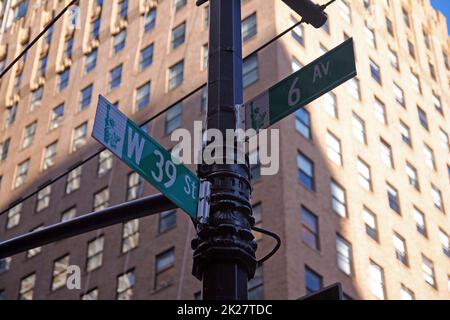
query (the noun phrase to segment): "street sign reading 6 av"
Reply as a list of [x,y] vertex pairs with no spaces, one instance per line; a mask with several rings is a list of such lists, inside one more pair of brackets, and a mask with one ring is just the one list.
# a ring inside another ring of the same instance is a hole
[[350,38],[343,43],[314,61],[275,85],[265,92],[245,104],[243,110],[245,113],[245,125],[246,129],[252,128],[257,130],[266,128],[318,98],[322,95],[338,86],[344,82],[356,76],[356,71],[353,40]]
[[136,124],[129,119],[105,98],[99,95],[99,101],[92,136],[111,151],[177,205],[188,213],[192,218],[197,218],[198,202],[200,179],[185,166],[181,164],[175,164],[172,160],[170,152],[161,146]]

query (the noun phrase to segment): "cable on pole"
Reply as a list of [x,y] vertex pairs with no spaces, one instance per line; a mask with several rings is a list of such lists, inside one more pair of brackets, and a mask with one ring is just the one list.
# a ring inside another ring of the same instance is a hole
[[278,251],[281,246],[281,238],[276,233],[269,231],[265,229],[259,228],[254,226],[253,228],[251,229],[257,232],[262,233],[269,236],[273,238],[277,241],[277,243],[270,253],[268,253],[268,254],[258,261],[257,262],[258,266],[262,265],[263,263],[269,259]]

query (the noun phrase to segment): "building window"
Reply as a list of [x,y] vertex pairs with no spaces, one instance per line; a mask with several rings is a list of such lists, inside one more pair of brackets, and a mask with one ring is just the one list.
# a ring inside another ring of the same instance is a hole
[[319,229],[318,217],[309,210],[302,206],[301,209],[302,220],[303,234],[303,241],[310,247],[317,250],[320,250],[320,246]]
[[378,242],[378,227],[377,222],[376,215],[373,213],[368,209],[364,207],[363,212],[363,214],[365,225],[366,234],[374,240]]
[[102,236],[93,240],[88,243],[87,254],[86,268],[87,272],[91,272],[101,267],[102,265],[103,257],[104,241],[104,237]]
[[151,84],[152,83],[148,82],[147,83],[143,85],[137,89],[136,98],[136,107],[137,111],[139,111],[146,107],[150,104],[151,90]]
[[295,112],[296,120],[295,124],[298,132],[307,139],[311,139],[312,138],[311,133],[311,121],[309,112],[304,109],[306,108],[302,108]]
[[369,191],[373,190],[372,189],[371,172],[370,166],[361,159],[359,158],[358,157],[357,162],[358,182],[363,188]]
[[370,68],[372,77],[375,81],[381,85],[382,83],[380,68],[376,63],[371,60],[370,61]]
[[67,278],[67,269],[69,265],[69,255],[65,255],[65,256],[54,261],[52,277],[52,282],[51,287],[52,291],[55,291],[61,288],[66,286]]
[[37,195],[36,212],[40,212],[49,207],[50,203],[50,199],[52,190],[52,186],[50,185],[49,185],[37,193]]
[[44,54],[40,59],[39,61],[38,70],[38,75],[41,77],[45,77],[46,70],[47,66],[48,58],[48,54]]
[[365,121],[355,113],[353,113],[352,116],[352,129],[353,135],[357,140],[363,144],[366,144],[366,136]]
[[404,91],[395,83],[393,85],[393,89],[396,101],[402,106],[405,107]]
[[99,292],[100,291],[96,288],[91,290],[85,294],[82,295],[81,300],[88,300],[86,301],[94,300],[98,300]]
[[389,49],[388,53],[389,59],[391,66],[397,70],[399,70],[399,65],[398,56],[396,52],[389,48]]
[[205,113],[207,111],[208,105],[208,88],[207,86],[203,88],[201,92],[200,103],[200,109],[202,113]]
[[427,256],[422,255],[422,269],[425,282],[429,284],[431,286],[435,288],[436,288],[435,274],[434,265],[432,261],[426,257]]
[[20,284],[19,295],[18,299],[21,300],[33,300],[34,294],[34,290],[36,279],[36,274],[34,273],[32,274],[27,276],[21,280]]
[[134,268],[133,269],[119,276],[118,275],[117,282],[116,299],[119,300],[130,300],[133,294],[133,290],[136,281]]
[[255,54],[243,60],[243,83],[244,89],[259,80],[259,76],[258,59],[256,54]]
[[75,36],[69,36],[69,37],[65,39],[65,54],[67,58],[72,58],[73,51],[74,37]]
[[180,10],[187,4],[187,0],[174,0],[175,13],[176,12]]
[[183,23],[179,25],[172,30],[172,38],[171,43],[172,49],[175,49],[181,45],[185,42],[186,28],[186,24],[184,21]]
[[203,27],[206,29],[208,29],[209,25],[210,10],[209,5],[207,5],[204,7],[203,14]]
[[167,135],[171,134],[174,130],[181,127],[182,125],[182,103],[180,102],[171,108],[166,112],[165,123],[165,134]]
[[[366,39],[371,47],[374,48],[376,48],[376,36],[374,30],[367,25],[366,23],[364,28]],[[380,78],[380,82],[381,84],[381,80]]]
[[420,123],[424,129],[429,130],[428,125],[428,121],[427,116],[424,110],[422,110],[419,106],[418,109],[418,114]]
[[76,217],[76,207],[73,207],[69,209],[62,212],[61,217],[61,222],[65,222],[71,220]]
[[157,9],[155,8],[151,10],[144,16],[144,28],[145,32],[149,32],[149,31],[153,30],[156,24]]
[[403,142],[405,142],[407,145],[412,146],[412,142],[411,139],[410,130],[408,126],[404,123],[401,120],[399,126],[399,127]]
[[57,142],[55,142],[48,146],[47,146],[44,152],[43,162],[42,169],[44,171],[48,169],[54,165],[55,164],[55,160],[57,153]]
[[24,135],[22,143],[22,149],[24,149],[30,146],[34,141],[35,136],[37,127],[37,123],[36,121],[26,127],[24,131]]
[[401,300],[415,300],[415,297],[414,292],[402,284],[401,286],[400,297],[401,295]]
[[337,102],[337,98],[335,94],[333,92],[329,92],[324,95],[324,108],[327,113],[332,117],[334,118],[338,118]]
[[407,42],[408,44],[408,49],[410,56],[414,59],[416,58],[415,49],[415,48],[412,42],[408,40]]
[[102,190],[94,194],[94,200],[93,211],[97,211],[102,210],[108,207],[109,205],[109,197],[110,195],[108,187],[107,187]]
[[181,85],[183,81],[184,77],[184,62],[183,60],[178,63],[174,65],[169,68],[169,80],[168,87],[169,91],[174,89]]
[[431,169],[435,170],[436,168],[434,155],[434,151],[427,145],[424,145],[424,149],[423,149],[425,160],[425,164]]
[[306,188],[310,190],[314,190],[315,188],[314,175],[314,163],[308,158],[304,155],[300,153],[298,153],[297,158],[297,164],[299,172],[299,179],[302,185]]
[[122,72],[123,66],[122,64],[118,66],[110,71],[110,75],[109,90],[111,91],[119,86],[120,86],[122,78]]
[[139,219],[135,219],[123,224],[122,241],[122,253],[125,253],[137,247],[139,243]]
[[176,225],[176,212],[177,211],[173,210],[172,211],[168,211],[160,213],[159,218],[159,228],[158,233],[163,233],[175,227]]
[[104,150],[99,154],[98,165],[97,173],[99,177],[102,176],[111,170],[113,162],[113,154],[108,150]]
[[439,136],[441,141],[441,145],[444,149],[445,151],[450,152],[450,146],[449,135],[441,128],[439,128]]
[[14,21],[20,20],[21,18],[25,17],[27,13],[29,0],[21,0],[20,2],[19,0],[14,8]]
[[342,166],[341,141],[340,143],[340,141],[335,135],[329,132],[327,132],[326,136],[327,152],[328,158],[332,161],[338,166]]
[[382,101],[375,97],[374,105],[375,117],[379,122],[383,124],[387,124],[387,118],[385,105]]
[[433,92],[433,103],[436,110],[437,111],[441,114],[443,114],[443,111],[440,97],[439,97],[435,94]]
[[426,237],[427,237],[427,230],[425,216],[420,210],[415,207],[413,207],[413,214],[416,225],[416,228],[419,233]]
[[396,258],[402,263],[407,266],[408,266],[408,256],[406,247],[406,243],[403,237],[402,237],[396,233],[394,233],[393,238],[393,242],[395,250]]
[[86,55],[85,62],[85,73],[87,74],[91,72],[91,71],[95,69],[97,61],[97,55],[98,51],[99,50],[95,49],[93,51]]
[[87,135],[88,123],[86,122],[74,129],[72,145],[72,152],[75,152],[82,148],[87,142]]
[[264,282],[263,269],[263,265],[259,264],[256,269],[254,278],[250,279],[248,283],[248,300],[263,300],[264,298]]
[[256,36],[257,32],[257,20],[256,13],[253,13],[242,21],[242,41],[245,42]]
[[154,45],[152,44],[141,50],[140,54],[140,58],[139,67],[140,71],[142,71],[153,64]]
[[350,6],[347,1],[340,1],[339,3],[341,16],[342,16],[345,21],[350,24],[352,21],[351,7]]
[[389,34],[393,37],[395,36],[394,31],[394,27],[392,21],[393,20],[390,20],[387,16],[386,19],[386,28]]
[[439,237],[442,247],[443,253],[448,257],[450,257],[450,240],[448,234],[441,229],[439,229]]
[[100,35],[101,19],[102,18],[98,17],[92,22],[91,27],[91,37],[94,39],[98,40]]
[[347,88],[352,96],[357,100],[359,100],[361,99],[360,88],[360,83],[359,79],[355,78],[353,78],[347,82]]
[[431,76],[433,80],[437,81],[437,78],[436,71],[434,66],[430,61],[429,66],[430,76]]
[[23,185],[24,184],[27,177],[29,165],[30,163],[30,159],[27,159],[19,164],[17,167],[16,172],[15,184],[15,188],[17,188]]
[[340,270],[346,274],[350,276],[352,275],[352,248],[350,243],[340,236],[338,234],[336,239],[337,261],[337,265]]
[[156,256],[155,261],[155,277],[154,290],[158,290],[166,287],[173,283],[175,270],[174,266],[175,262],[175,252],[174,247]]
[[93,86],[92,84],[88,86],[81,91],[80,106],[80,110],[83,110],[87,108],[91,104],[93,88]]
[[203,55],[202,62],[202,70],[206,70],[208,69],[209,59],[209,44],[204,44],[202,48],[202,57]]
[[431,184],[431,193],[433,200],[434,206],[439,210],[443,212],[444,212],[443,202],[442,198],[442,194],[440,190],[433,184]]
[[291,68],[292,68],[292,72],[294,73],[298,71],[303,68],[304,65],[295,57],[292,57]]
[[250,174],[251,172],[251,182],[254,183],[260,180],[261,176],[261,164],[260,162],[258,149],[256,149],[249,152]]
[[346,191],[339,185],[336,182],[332,181],[330,185],[332,198],[332,208],[336,214],[337,213],[340,216],[344,218],[347,216],[346,197]]
[[[292,37],[300,44],[303,46],[305,45],[304,30],[304,28],[302,24],[300,24],[293,29],[291,33]],[[298,23],[297,19],[291,16],[291,23],[294,24]]]
[[399,197],[398,192],[395,188],[388,184],[387,185],[387,191],[389,206],[391,209],[400,214],[401,210],[400,209]]
[[411,81],[416,92],[421,93],[422,93],[422,89],[420,79],[418,75],[412,71],[411,72]]
[[418,176],[416,168],[412,165],[410,163],[406,162],[405,170],[408,177],[409,184],[415,188],[415,189],[420,190]]
[[16,226],[19,225],[22,211],[22,203],[19,203],[13,207],[8,211],[6,227],[7,229],[11,229]]
[[4,142],[0,144],[0,161],[2,161],[6,160],[8,156],[11,139],[9,138],[4,141]]
[[139,174],[135,172],[133,172],[128,175],[127,188],[127,201],[130,201],[135,200],[143,196],[143,188],[144,187],[143,180]]
[[10,264],[12,259],[11,257],[7,257],[7,258],[0,259],[0,274],[1,274],[8,271],[10,268]]
[[120,5],[120,10],[119,12],[120,18],[125,19],[127,18],[128,6],[128,0],[121,0]]
[[394,166],[393,155],[391,146],[382,139],[380,139],[380,151],[381,155],[380,156],[383,163],[389,168],[394,168]]
[[33,91],[32,92],[31,102],[30,107],[30,112],[32,112],[38,108],[41,104],[42,103],[44,87],[42,86],[40,86],[40,87]]
[[70,73],[70,68],[67,68],[59,74],[59,83],[58,85],[59,91],[63,91],[67,87],[69,83]]
[[323,281],[322,276],[307,266],[305,266],[305,279],[306,293],[309,294],[316,292],[322,289],[323,285]]
[[378,265],[372,261],[370,261],[369,268],[369,278],[371,291],[376,298],[380,299],[385,299],[385,289],[384,270]]
[[66,189],[65,191],[67,195],[72,193],[80,188],[81,184],[81,183],[82,165],[77,167],[71,171],[69,173],[67,176]]
[[50,129],[51,130],[53,130],[59,127],[61,122],[64,115],[64,104],[60,104],[60,105],[53,109],[51,114]]

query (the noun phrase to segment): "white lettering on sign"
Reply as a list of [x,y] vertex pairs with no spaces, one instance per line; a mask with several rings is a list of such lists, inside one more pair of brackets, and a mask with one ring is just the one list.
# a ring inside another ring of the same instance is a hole
[[191,195],[193,199],[195,199],[196,185],[197,184],[193,181],[192,181],[191,177],[190,177],[186,175],[185,178],[185,185],[184,189],[185,193]]
[[314,73],[313,82],[314,84],[316,82],[317,78],[321,79],[325,76],[328,76],[329,73],[330,61],[327,61],[326,64],[322,63],[317,64],[314,69]]
[[145,143],[145,139],[143,138],[139,139],[139,134],[136,132],[130,127],[128,127],[128,156],[131,160],[134,153],[135,157],[135,164],[140,165],[142,154]]

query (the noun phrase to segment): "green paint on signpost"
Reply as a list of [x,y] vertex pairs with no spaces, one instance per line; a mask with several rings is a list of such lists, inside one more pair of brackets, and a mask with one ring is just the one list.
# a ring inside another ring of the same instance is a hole
[[357,75],[356,71],[353,39],[351,38],[335,48],[275,85],[268,90],[244,105],[246,124],[246,129],[252,128],[257,130],[266,128],[330,91],[346,81]]
[[182,164],[175,164],[172,160],[170,152],[160,145],[136,124],[128,118],[102,96],[100,95],[92,136],[111,151],[177,205],[185,211],[193,218],[197,218],[198,201],[200,184],[199,178],[186,167]]

